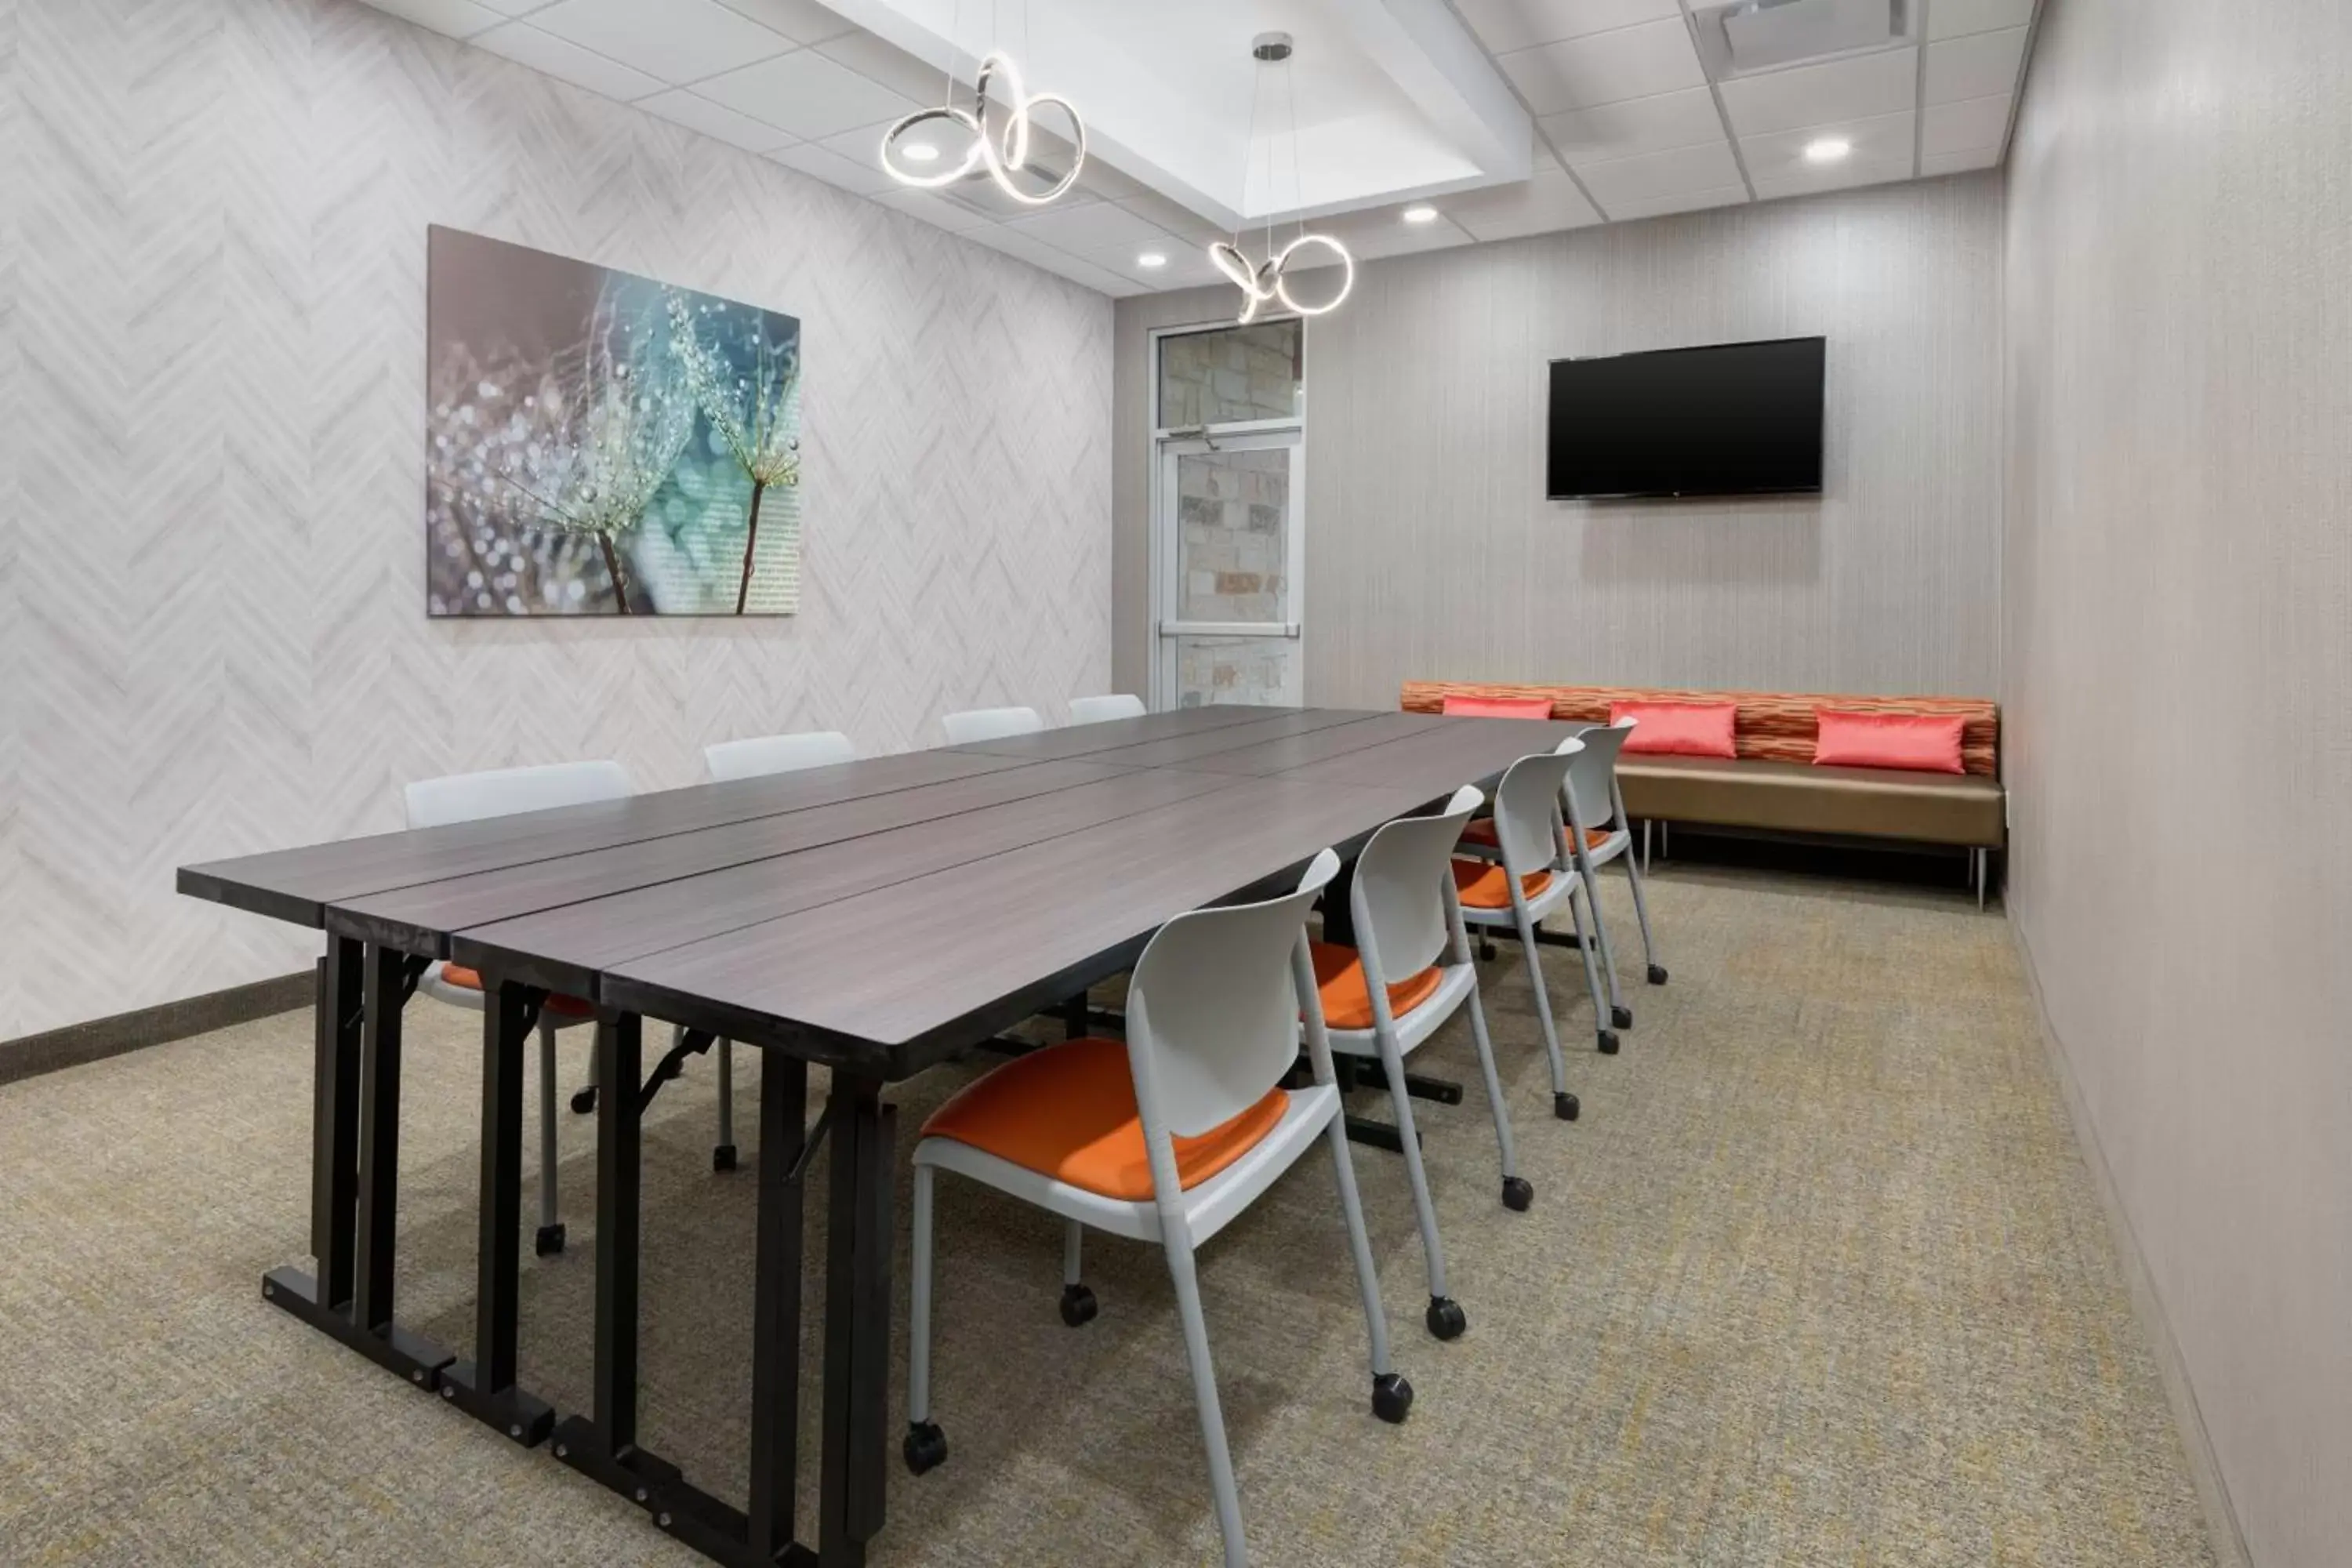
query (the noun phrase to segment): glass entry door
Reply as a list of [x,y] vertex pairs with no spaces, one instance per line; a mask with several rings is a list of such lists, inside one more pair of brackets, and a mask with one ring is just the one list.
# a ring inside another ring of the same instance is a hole
[[1160,442],[1153,523],[1157,591],[1154,707],[1162,708],[1220,704],[1297,706],[1302,700],[1303,447],[1300,429],[1294,427],[1226,435],[1171,436]]

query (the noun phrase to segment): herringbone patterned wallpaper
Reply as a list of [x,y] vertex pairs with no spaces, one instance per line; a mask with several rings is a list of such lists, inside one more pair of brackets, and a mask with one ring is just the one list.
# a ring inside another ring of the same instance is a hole
[[[461,769],[612,754],[646,788],[693,782],[705,742],[803,727],[843,728],[868,751],[931,742],[941,710],[1103,690],[1108,676],[1111,304],[1099,296],[779,167],[343,0],[0,0],[0,1039],[301,968],[314,939],[174,896],[173,868],[185,861],[398,827],[402,782]],[[805,323],[807,418],[803,614],[788,621],[427,623],[423,582],[425,243],[428,222],[461,226],[792,312]]]

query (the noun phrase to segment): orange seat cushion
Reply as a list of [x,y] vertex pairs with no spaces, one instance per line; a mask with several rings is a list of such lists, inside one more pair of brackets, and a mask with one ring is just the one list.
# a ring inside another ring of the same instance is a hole
[[[1316,942],[1309,944],[1327,1026],[1345,1030],[1371,1029],[1375,1022],[1368,984],[1358,950],[1349,946]],[[1391,1016],[1398,1019],[1431,998],[1442,982],[1442,971],[1433,966],[1388,986]]]
[[[583,999],[551,993],[543,1005],[547,1012],[575,1017],[593,1016],[593,1005]],[[483,984],[478,971],[446,962],[441,969],[441,979],[446,984],[460,988],[479,991],[483,989]]]
[[[1498,846],[1498,838],[1494,820],[1490,817],[1474,818],[1467,824],[1461,837],[1464,841],[1493,847]],[[1588,848],[1597,849],[1606,843],[1613,830],[1604,829],[1587,829],[1586,836]]]
[[[1510,907],[1507,874],[1504,867],[1491,862],[1457,858],[1451,861],[1459,900],[1465,907],[1483,909],[1502,909]],[[1546,869],[1527,874],[1522,879],[1523,895],[1529,900],[1537,897],[1550,885],[1552,874]]]
[[[1066,1184],[1119,1201],[1148,1202],[1155,1195],[1124,1042],[1089,1037],[1055,1044],[1003,1064],[957,1093],[925,1123],[922,1136],[951,1139]],[[1201,1136],[1171,1139],[1181,1187],[1189,1190],[1230,1166],[1275,1130],[1287,1107],[1287,1094],[1277,1086],[1242,1113]]]

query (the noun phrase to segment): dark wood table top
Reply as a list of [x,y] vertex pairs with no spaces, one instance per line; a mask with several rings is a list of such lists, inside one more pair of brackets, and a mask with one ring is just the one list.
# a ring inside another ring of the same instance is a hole
[[825,1061],[901,1076],[1129,964],[1159,925],[1190,908],[1279,887],[1327,844],[1351,851],[1382,822],[1429,805],[1574,731],[1570,723],[1319,710],[1194,709],[572,807],[184,868],[182,892],[473,966],[494,978],[536,984]]

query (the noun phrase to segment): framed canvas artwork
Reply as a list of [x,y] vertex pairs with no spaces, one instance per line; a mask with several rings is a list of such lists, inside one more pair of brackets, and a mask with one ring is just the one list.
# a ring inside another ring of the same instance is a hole
[[800,324],[797,318],[538,250],[436,226],[428,230],[427,612],[436,618],[564,616],[780,616],[797,611],[801,513]]

